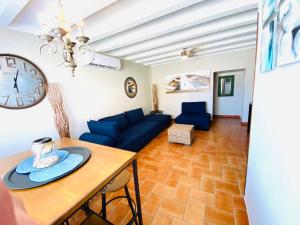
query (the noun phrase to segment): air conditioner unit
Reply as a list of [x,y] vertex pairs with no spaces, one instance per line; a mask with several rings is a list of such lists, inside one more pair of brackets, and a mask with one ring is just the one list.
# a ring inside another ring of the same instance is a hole
[[93,61],[89,64],[103,69],[120,70],[121,68],[121,60],[118,58],[113,57],[109,56],[103,54],[95,53]]

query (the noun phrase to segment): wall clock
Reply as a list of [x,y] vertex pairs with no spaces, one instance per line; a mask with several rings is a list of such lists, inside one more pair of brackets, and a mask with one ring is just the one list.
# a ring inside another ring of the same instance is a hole
[[42,71],[33,63],[29,60],[25,58],[16,55],[10,54],[0,54],[0,107],[11,109],[22,109],[30,107],[35,105],[42,101],[46,95],[47,87],[47,81]]
[[131,98],[134,98],[136,96],[137,92],[137,84],[133,77],[129,77],[127,78],[126,79],[124,84],[124,88],[127,96]]

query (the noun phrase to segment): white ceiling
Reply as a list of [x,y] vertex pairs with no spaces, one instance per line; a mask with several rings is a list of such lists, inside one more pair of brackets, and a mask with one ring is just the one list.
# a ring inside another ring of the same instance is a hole
[[[258,0],[83,0],[61,0],[64,8],[65,16],[71,26],[83,20],[85,25],[85,34],[91,38],[90,44],[95,51],[122,58],[146,65],[156,65],[181,60],[180,53],[183,48],[193,49],[194,57],[252,47],[256,45],[256,29]],[[35,34],[40,34],[42,27],[38,19],[38,14],[46,10],[47,5],[54,0],[1,0],[0,7],[0,27],[8,27],[12,29]],[[54,18],[49,18],[49,23],[55,23]],[[76,35],[77,31],[72,34]]]

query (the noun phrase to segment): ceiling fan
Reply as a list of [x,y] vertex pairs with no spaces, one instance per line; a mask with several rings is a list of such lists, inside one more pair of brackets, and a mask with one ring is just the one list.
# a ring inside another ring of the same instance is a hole
[[193,51],[197,48],[186,49],[188,48],[183,48],[183,49],[180,54],[181,54],[182,59],[184,60],[188,58],[193,57],[193,53],[195,53]]

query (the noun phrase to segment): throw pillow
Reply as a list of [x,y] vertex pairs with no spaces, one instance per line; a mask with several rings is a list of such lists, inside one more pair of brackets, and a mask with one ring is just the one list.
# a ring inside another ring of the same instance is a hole
[[130,125],[133,125],[144,120],[144,114],[142,109],[140,108],[137,109],[125,112],[127,118]]
[[113,122],[103,122],[93,121],[94,120],[87,122],[88,126],[89,129],[91,133],[101,135],[108,136],[114,139],[115,142],[119,144],[121,141],[120,132],[117,123]]

